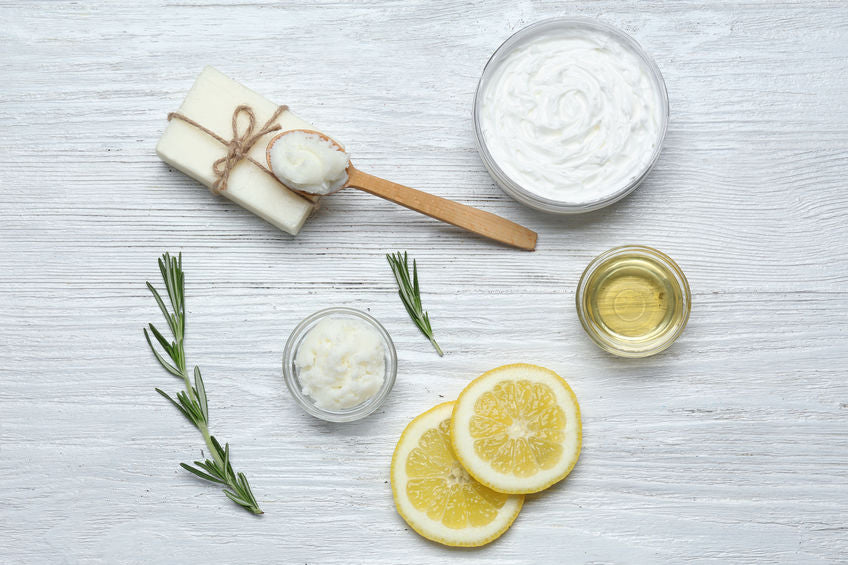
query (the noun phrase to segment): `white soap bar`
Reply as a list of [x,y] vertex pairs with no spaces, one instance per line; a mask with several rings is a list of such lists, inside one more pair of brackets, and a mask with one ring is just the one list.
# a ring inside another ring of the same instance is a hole
[[[291,191],[269,174],[261,170],[253,163],[245,159],[238,162],[231,170],[226,189],[219,193],[288,233],[296,235],[315,207],[315,203],[309,199]],[[273,114],[278,106],[211,67],[206,67],[198,77],[179,109],[179,113],[195,121],[227,140],[232,139],[232,114],[239,105],[249,105],[256,115],[255,131],[259,130]],[[165,162],[209,187],[217,180],[212,167],[215,161],[227,155],[227,148],[208,134],[177,118],[173,118],[168,124],[156,147],[157,154]],[[277,120],[283,131],[293,129],[316,129],[287,109]],[[278,131],[264,135],[250,150],[249,155],[258,162],[265,164],[267,143]],[[247,125],[247,119],[241,115],[239,122],[243,132]]]

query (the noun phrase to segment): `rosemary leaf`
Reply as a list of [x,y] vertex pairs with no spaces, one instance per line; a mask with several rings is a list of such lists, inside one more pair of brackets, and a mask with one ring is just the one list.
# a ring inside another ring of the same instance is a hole
[[202,461],[194,461],[194,464],[198,467],[202,468],[209,472],[209,473],[217,475],[217,470],[214,465],[212,461],[208,460]]
[[167,399],[193,424],[196,425],[195,421],[193,419],[189,413],[176,401],[172,399],[169,395],[162,390],[156,387],[155,391]]
[[411,278],[408,261],[408,255],[405,251],[402,256],[399,251],[394,254],[387,254],[386,256],[398,285],[398,293],[409,316],[419,329],[429,340],[439,355],[443,357],[443,352],[434,337],[428,313],[423,310],[421,300],[416,261],[413,259]]
[[234,502],[242,506],[247,506],[249,503],[238,496],[232,492],[228,490],[224,489],[223,491],[225,495],[229,498]]
[[208,407],[207,398],[204,385],[199,368],[196,365],[194,369],[195,383],[195,391],[198,397],[204,420],[208,422]]
[[161,346],[169,356],[173,355],[174,342],[168,342],[164,336],[159,332],[153,324],[149,324],[149,329]]
[[176,333],[176,329],[171,325],[171,318],[169,313],[161,297],[154,287],[148,281],[146,284],[147,287],[153,295],[163,315],[168,322],[171,329],[172,333]]
[[192,473],[197,476],[203,479],[208,481],[226,485],[226,483],[218,478],[208,474],[193,467],[184,463],[180,463],[180,466],[187,471]]
[[167,362],[158,352],[153,345],[149,337],[149,335],[146,329],[144,329],[144,334],[149,346],[154,354],[156,358],[159,362],[168,372],[177,377],[181,379],[182,375],[180,371]]

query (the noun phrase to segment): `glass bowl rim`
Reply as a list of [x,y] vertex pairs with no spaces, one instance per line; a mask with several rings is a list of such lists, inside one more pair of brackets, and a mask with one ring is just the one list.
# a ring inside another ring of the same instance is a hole
[[[656,62],[639,43],[636,39],[617,27],[594,18],[565,16],[544,19],[525,26],[512,34],[498,46],[486,62],[476,87],[472,110],[472,117],[476,148],[487,170],[502,190],[521,203],[541,211],[558,214],[576,214],[594,211],[612,204],[624,198],[634,191],[654,168],[662,151],[668,128],[670,116],[670,109],[666,82]],[[481,118],[482,95],[497,65],[512,52],[514,46],[523,40],[562,26],[571,27],[582,26],[609,34],[630,49],[648,68],[653,78],[661,100],[661,122],[656,145],[644,168],[632,180],[615,191],[601,198],[583,203],[561,201],[541,196],[525,188],[506,174],[491,154],[482,131]]]
[[[383,325],[368,313],[354,308],[346,307],[331,307],[317,311],[303,319],[292,331],[286,342],[282,358],[282,365],[285,383],[296,403],[307,413],[322,420],[339,423],[356,421],[370,415],[384,404],[395,383],[397,372],[397,356],[396,349],[390,335]],[[343,317],[353,317],[366,322],[379,333],[383,341],[386,357],[387,369],[382,386],[377,393],[364,402],[350,409],[338,411],[328,410],[319,407],[306,395],[302,392],[293,364],[297,351],[305,336],[320,320],[334,316]]]

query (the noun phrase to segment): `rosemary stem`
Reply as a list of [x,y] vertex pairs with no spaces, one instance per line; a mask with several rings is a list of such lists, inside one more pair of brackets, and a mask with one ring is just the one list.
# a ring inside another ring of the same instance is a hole
[[[208,427],[206,423],[201,422],[198,427],[203,437],[208,449],[211,454],[213,459],[217,464],[223,468],[223,462],[220,458],[213,444],[211,439],[211,435],[208,430]],[[224,469],[225,474],[226,473],[226,469]]]
[[[183,378],[186,392],[190,399],[199,404],[199,400],[196,395],[190,381],[184,361],[185,357],[182,336],[180,336],[177,343],[181,362],[178,368]],[[197,426],[203,437],[208,450],[216,463],[223,468],[223,461],[220,457],[211,439],[211,435],[208,429],[208,422],[200,421]],[[223,473],[227,473],[226,468]]]
[[[223,493],[232,501],[255,514],[263,514],[244,474],[233,469],[229,457],[229,444],[220,445],[208,428],[208,411],[206,390],[198,367],[194,366],[194,382],[188,372],[184,348],[185,314],[184,279],[182,268],[182,257],[174,258],[166,252],[159,261],[159,266],[171,305],[170,311],[159,293],[149,282],[147,284],[167,322],[174,340],[170,342],[150,323],[144,330],[145,337],[156,358],[166,371],[183,381],[185,392],[178,392],[175,398],[158,388],[157,392],[169,400],[195,427],[202,435],[210,456],[203,461],[195,461],[193,466],[181,462],[181,467],[204,480],[224,485]],[[151,335],[165,352],[166,356],[158,352]]]

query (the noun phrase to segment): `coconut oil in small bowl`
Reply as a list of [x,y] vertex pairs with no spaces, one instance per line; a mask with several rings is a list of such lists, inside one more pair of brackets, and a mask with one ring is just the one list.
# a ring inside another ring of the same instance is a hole
[[587,334],[603,349],[616,355],[627,357],[644,357],[664,351],[679,337],[687,323],[691,307],[691,295],[687,280],[678,265],[668,256],[652,248],[643,246],[624,246],[612,249],[598,256],[589,264],[581,277],[576,294],[578,316]]

